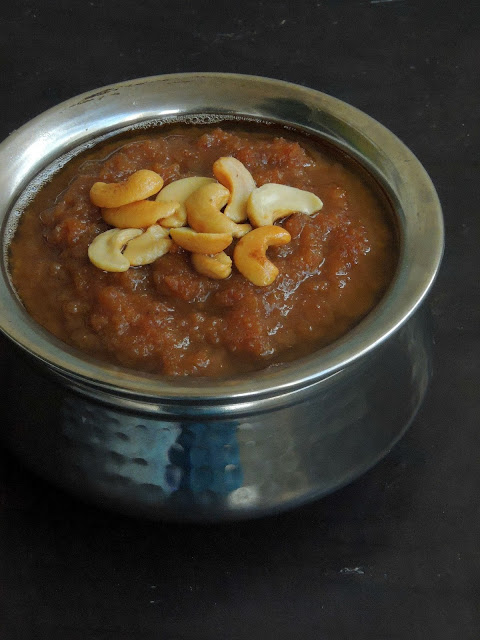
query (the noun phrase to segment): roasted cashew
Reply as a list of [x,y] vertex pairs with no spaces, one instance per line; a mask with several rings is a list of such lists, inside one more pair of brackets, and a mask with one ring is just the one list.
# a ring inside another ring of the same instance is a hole
[[191,252],[201,254],[218,254],[231,244],[233,238],[231,234],[225,233],[199,233],[188,227],[184,227],[170,230],[170,234],[175,243],[181,247]]
[[256,187],[255,181],[250,173],[240,161],[233,157],[220,157],[213,165],[213,172],[218,181],[230,191],[230,195],[229,202],[223,213],[232,220],[237,223],[247,220],[247,202],[250,195]]
[[259,227],[267,225],[272,225],[275,220],[289,215],[293,213],[298,212],[310,215],[320,210],[323,206],[322,201],[313,193],[288,186],[279,184],[269,183],[255,189],[251,194],[247,203],[247,208],[248,218],[254,227]]
[[128,270],[131,265],[128,259],[122,253],[122,249],[127,242],[140,235],[142,231],[138,229],[112,229],[98,235],[89,246],[88,251],[88,256],[91,262],[97,267],[103,270],[111,272],[123,272]]
[[188,197],[185,203],[187,214],[188,222],[191,228],[200,233],[227,233],[236,238],[243,236],[251,230],[250,224],[237,224],[220,211],[227,203],[230,197],[230,191],[218,183],[213,183],[202,186]]
[[232,268],[232,259],[223,251],[214,255],[209,255],[193,253],[191,259],[195,270],[201,274],[214,279],[225,279],[231,274]]
[[158,225],[151,225],[144,233],[128,242],[123,254],[131,266],[138,266],[150,264],[160,257],[166,254],[172,245],[172,241],[169,237],[168,230]]
[[186,225],[187,219],[187,212],[184,204],[187,198],[198,189],[206,184],[215,182],[214,178],[202,177],[191,177],[177,180],[169,184],[160,191],[155,200],[164,202],[173,201],[179,203],[177,210],[174,214],[163,219],[160,224],[165,227],[181,227]]
[[90,191],[90,199],[94,205],[104,208],[116,208],[136,201],[145,199],[157,193],[163,187],[163,179],[156,172],[148,170],[139,170],[131,175],[124,181],[117,183],[112,183],[96,182],[92,187]]
[[143,228],[148,227],[160,220],[175,213],[179,204],[175,202],[159,202],[148,200],[142,200],[127,204],[117,208],[108,208],[102,209],[102,218],[109,224],[118,228]]
[[278,246],[286,244],[291,240],[290,233],[281,227],[272,225],[268,226],[263,226],[255,229],[239,240],[234,250],[234,261],[235,265],[242,275],[254,284],[258,286],[266,286],[272,284],[279,272],[278,268],[266,257],[266,252],[269,246]]

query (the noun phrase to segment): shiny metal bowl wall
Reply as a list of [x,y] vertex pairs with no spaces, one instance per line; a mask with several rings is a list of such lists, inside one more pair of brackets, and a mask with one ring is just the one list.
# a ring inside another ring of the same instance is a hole
[[352,331],[333,345],[295,363],[227,381],[155,378],[96,362],[59,342],[35,324],[24,310],[10,284],[5,256],[0,283],[0,328],[27,356],[12,358],[12,373],[7,382],[22,390],[25,401],[11,409],[1,435],[17,453],[42,475],[88,499],[131,513],[192,520],[236,518],[267,513],[328,493],[362,473],[386,453],[410,422],[423,397],[429,373],[430,330],[421,306],[437,272],[443,248],[443,230],[440,206],[434,188],[420,163],[393,134],[357,109],[321,93],[279,81],[225,74],[183,74],[130,81],[79,96],[41,115],[10,136],[0,147],[0,160],[5,169],[0,177],[0,200],[5,248],[13,232],[18,214],[15,203],[37,174],[58,158],[119,129],[175,120],[200,122],[239,118],[275,121],[324,137],[346,150],[370,170],[385,189],[395,206],[402,247],[397,274],[381,304]]

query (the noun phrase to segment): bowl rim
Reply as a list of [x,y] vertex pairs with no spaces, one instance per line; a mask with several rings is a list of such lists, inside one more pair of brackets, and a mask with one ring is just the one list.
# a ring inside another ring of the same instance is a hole
[[370,353],[399,329],[415,312],[428,294],[438,271],[443,252],[444,233],[441,207],[434,186],[419,160],[394,134],[374,119],[351,105],[319,91],[283,81],[255,76],[209,72],[160,75],[129,80],[86,92],[59,104],[26,123],[0,144],[0,161],[7,169],[0,178],[0,212],[4,248],[8,242],[11,210],[28,183],[54,159],[103,133],[108,135],[125,126],[139,126],[152,120],[168,122],[175,120],[185,121],[205,113],[225,120],[239,116],[282,122],[293,127],[320,134],[343,146],[385,185],[395,201],[402,230],[402,247],[396,276],[379,304],[355,327],[340,339],[308,356],[279,367],[272,367],[243,376],[222,379],[157,377],[102,363],[69,347],[36,324],[19,302],[8,277],[7,258],[5,250],[0,283],[0,330],[25,351],[66,381],[105,392],[152,402],[189,403],[198,407],[225,402],[245,405],[262,398],[287,395],[314,385]]

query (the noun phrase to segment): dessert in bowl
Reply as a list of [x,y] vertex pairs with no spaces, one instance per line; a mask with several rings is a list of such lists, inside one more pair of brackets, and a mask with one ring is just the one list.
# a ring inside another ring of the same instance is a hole
[[[29,409],[22,418],[32,441],[6,428],[5,439],[38,471],[83,496],[122,510],[158,517],[222,519],[264,514],[328,493],[366,470],[388,450],[410,422],[424,394],[429,368],[429,331],[420,307],[438,269],[443,242],[440,206],[432,185],[418,161],[389,131],[356,109],[318,92],[273,80],[221,74],[187,74],[136,80],[80,96],[44,114],[8,138],[0,152],[16,158],[4,179],[4,237],[6,256],[1,294],[3,331],[41,366],[40,383],[31,384]],[[124,240],[125,226],[92,199],[94,184],[124,185],[133,174],[148,170],[161,177],[162,187],[141,200],[150,210],[175,183],[193,177],[209,181],[189,197],[186,226],[161,225],[165,217],[130,227],[131,238]],[[182,237],[212,235],[211,229],[200,229],[192,199],[213,188],[227,199],[217,203],[217,214],[226,218],[236,186],[214,166],[235,159],[250,176],[252,189],[244,203],[246,218],[228,223],[251,228],[219,251],[182,247]],[[125,261],[129,245],[155,227],[168,250],[148,264],[129,264],[124,271],[108,271],[89,260],[89,247],[105,232],[121,236],[118,253]],[[237,257],[246,241],[271,229],[290,238],[283,244],[266,243],[261,258],[278,270],[273,282],[258,283]],[[322,204],[305,213],[298,204],[285,209],[286,194],[277,197],[277,213],[263,225],[253,211],[256,194],[277,184],[311,194]],[[200,271],[197,264],[223,252],[231,270],[221,279]],[[61,397],[53,420],[32,408],[42,403],[48,389]]]

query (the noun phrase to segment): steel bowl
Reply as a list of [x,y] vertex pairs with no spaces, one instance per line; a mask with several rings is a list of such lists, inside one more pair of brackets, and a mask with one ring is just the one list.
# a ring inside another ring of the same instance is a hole
[[[42,114],[11,134],[0,146],[0,209],[4,256],[0,286],[0,330],[15,344],[6,378],[7,414],[0,434],[9,447],[39,474],[85,499],[130,514],[192,521],[238,519],[279,511],[325,495],[358,477],[386,454],[410,424],[424,396],[430,373],[431,332],[423,303],[438,270],[443,248],[443,225],[440,205],[433,185],[419,161],[389,130],[356,108],[320,92],[276,80],[230,74],[198,73],[150,77],[116,84],[75,97]],[[38,175],[97,141],[125,129],[175,121],[199,123],[226,120],[254,120],[280,123],[331,141],[356,159],[379,181],[394,205],[400,236],[400,259],[394,279],[381,302],[357,327],[328,347],[285,366],[225,380],[156,378],[98,362],[63,344],[36,324],[26,313],[10,282],[7,261],[8,244],[23,206]]]

